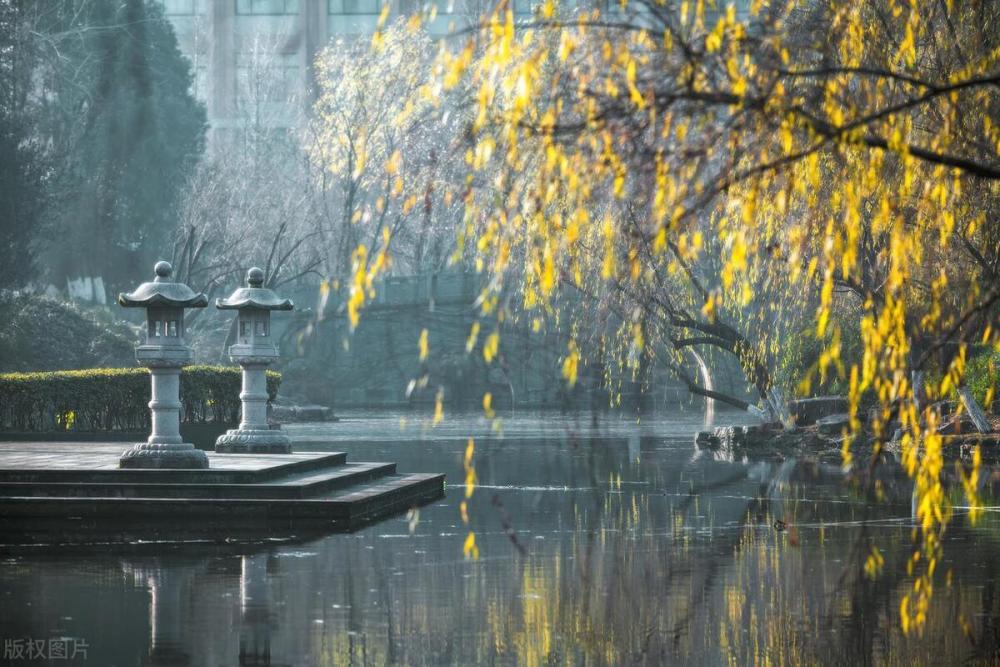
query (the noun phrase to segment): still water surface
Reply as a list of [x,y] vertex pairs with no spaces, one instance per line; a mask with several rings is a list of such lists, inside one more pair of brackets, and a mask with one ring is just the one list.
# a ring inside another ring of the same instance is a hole
[[[910,488],[899,478],[886,479],[887,502],[868,507],[844,484],[836,465],[812,461],[725,461],[694,449],[692,435],[703,426],[700,414],[678,413],[642,421],[604,416],[595,428],[589,416],[523,414],[504,419],[502,438],[479,416],[451,416],[434,430],[419,415],[358,412],[336,423],[286,426],[300,450],[345,450],[352,461],[396,461],[400,471],[446,472],[448,496],[413,515],[393,518],[354,534],[336,534],[304,542],[162,545],[137,550],[116,546],[82,551],[67,546],[8,550],[0,563],[0,641],[70,637],[87,655],[50,663],[92,665],[184,664],[197,665],[402,665],[837,664],[942,664],[990,662],[1000,644],[1000,591],[996,589],[1000,550],[1000,527],[992,512],[973,529],[956,509],[927,630],[921,639],[904,638],[898,629],[898,605],[909,584],[904,565],[911,552]],[[477,562],[462,557],[467,532],[458,507],[465,494],[462,458],[468,435],[475,435],[478,485],[468,505],[480,552]],[[859,571],[868,544],[876,544],[886,558],[882,575],[872,582]]]

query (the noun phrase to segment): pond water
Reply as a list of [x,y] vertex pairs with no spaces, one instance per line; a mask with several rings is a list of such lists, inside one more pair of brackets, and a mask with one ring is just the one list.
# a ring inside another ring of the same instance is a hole
[[[904,565],[913,548],[909,483],[895,475],[885,479],[886,501],[872,507],[845,484],[836,465],[806,461],[724,461],[694,449],[692,434],[704,426],[698,413],[678,413],[641,421],[604,415],[595,427],[589,415],[525,414],[505,417],[500,435],[479,415],[450,416],[436,428],[411,413],[356,413],[338,423],[289,425],[298,450],[346,450],[351,460],[397,461],[400,471],[446,472],[447,497],[408,516],[396,517],[352,534],[334,534],[309,541],[236,542],[229,544],[108,545],[84,550],[66,546],[7,549],[0,563],[0,664],[7,664],[13,642],[61,640],[76,658],[51,664],[330,665],[434,664],[567,665],[672,664],[943,664],[992,660],[1000,643],[1000,591],[996,589],[1000,533],[993,513],[971,528],[957,508],[923,638],[905,638],[899,630],[898,603],[910,585]],[[469,503],[469,518],[481,556],[475,561],[462,556],[468,529],[458,507],[465,493],[462,457],[468,435],[476,435],[475,462],[479,483]],[[882,574],[872,581],[860,571],[869,544],[877,545],[886,559]],[[723,414],[716,421],[730,423],[739,417]]]

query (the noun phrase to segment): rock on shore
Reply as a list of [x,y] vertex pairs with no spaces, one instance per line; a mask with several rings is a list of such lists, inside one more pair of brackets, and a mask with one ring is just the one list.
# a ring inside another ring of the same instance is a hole
[[[741,460],[798,457],[816,458],[838,464],[842,458],[843,433],[849,428],[849,416],[844,412],[815,416],[824,411],[842,405],[826,396],[822,401],[800,409],[792,408],[792,414],[798,419],[813,419],[813,425],[791,430],[785,430],[780,422],[743,426],[722,426],[695,434],[695,444],[698,449],[707,452],[717,459],[735,461]],[[1000,416],[994,414],[988,417],[993,432],[983,434],[976,432],[971,422],[957,415],[946,416],[938,432],[942,437],[945,460],[970,460],[976,446],[980,447],[984,463],[995,464],[1000,463]],[[856,461],[872,454],[875,443],[872,433],[867,429],[852,442],[851,450]],[[902,450],[898,440],[883,443],[882,451],[888,455],[899,456]]]
[[271,417],[276,421],[282,423],[309,422],[335,422],[340,420],[334,414],[332,408],[326,406],[309,404],[303,405],[277,403],[272,406]]
[[822,396],[810,398],[793,400],[789,402],[789,410],[796,426],[806,426],[814,424],[821,419],[833,415],[846,413],[848,409],[848,402],[845,396]]

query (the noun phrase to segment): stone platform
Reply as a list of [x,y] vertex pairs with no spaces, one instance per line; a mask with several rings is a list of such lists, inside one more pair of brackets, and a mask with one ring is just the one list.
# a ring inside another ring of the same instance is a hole
[[216,539],[237,531],[259,531],[261,536],[293,530],[349,531],[444,495],[444,474],[397,474],[393,463],[347,462],[346,454],[325,452],[257,455],[208,453],[210,467],[206,470],[120,469],[117,462],[124,446],[120,443],[0,442],[0,544],[34,539],[41,533],[58,535],[69,541],[80,535],[134,536],[138,539],[171,539],[177,532]]

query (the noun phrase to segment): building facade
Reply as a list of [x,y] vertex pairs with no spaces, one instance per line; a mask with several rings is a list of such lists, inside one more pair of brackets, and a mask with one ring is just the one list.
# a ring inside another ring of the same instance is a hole
[[[387,3],[392,17],[424,11],[433,18],[423,24],[433,38],[444,38],[492,11],[499,0],[159,0],[175,30],[182,52],[190,58],[194,72],[196,96],[206,104],[211,140],[227,129],[240,129],[250,122],[278,127],[292,127],[314,100],[314,60],[326,45],[371,36]],[[608,13],[619,12],[620,0],[563,0],[562,6],[599,6]],[[528,20],[543,0],[511,0],[516,20]],[[735,4],[740,18],[747,19],[749,0],[738,0]],[[705,22],[710,25],[725,3],[720,2]]]
[[[324,46],[372,36],[386,2],[392,16],[430,9],[430,5],[417,0],[159,0],[177,35],[181,51],[191,60],[196,97],[205,103],[213,138],[226,129],[239,129],[249,122],[288,128],[307,110],[314,98],[314,61]],[[434,3],[436,17],[425,25],[432,36],[443,37],[493,5],[481,0],[442,0]],[[517,14],[531,14],[531,0],[515,0]]]

